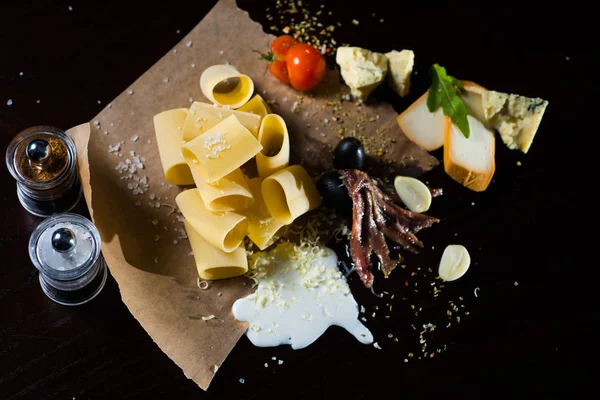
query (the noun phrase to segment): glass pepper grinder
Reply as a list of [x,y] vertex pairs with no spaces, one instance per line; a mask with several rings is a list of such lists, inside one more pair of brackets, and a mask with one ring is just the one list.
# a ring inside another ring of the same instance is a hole
[[20,202],[25,209],[36,216],[47,217],[58,213],[70,211],[80,200],[82,192],[77,169],[76,149],[73,142],[63,130],[49,126],[34,126],[20,132],[10,143],[7,149],[6,158],[7,167],[17,183],[17,194]]
[[101,254],[101,242],[99,232],[90,220],[77,214],[69,213],[61,213],[48,218],[38,225],[30,237],[29,244],[29,254],[32,262],[39,271],[39,280],[43,291],[52,300],[63,305],[80,305],[88,302],[98,295],[104,286],[107,278],[107,269],[106,264]]

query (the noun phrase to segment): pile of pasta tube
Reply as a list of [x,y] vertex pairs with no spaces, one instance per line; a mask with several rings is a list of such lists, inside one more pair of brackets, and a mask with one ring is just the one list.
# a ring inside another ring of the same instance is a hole
[[[184,218],[184,224],[192,249],[199,277],[206,280],[225,279],[245,274],[248,270],[244,240],[247,236],[259,249],[264,250],[277,239],[282,229],[300,216],[320,205],[321,198],[311,177],[301,165],[290,165],[290,144],[288,130],[284,119],[271,111],[267,103],[257,94],[253,96],[254,87],[249,77],[241,74],[231,65],[216,65],[205,69],[199,81],[204,96],[212,103],[195,101],[189,108],[178,108],[164,111],[154,115],[154,125],[162,166],[166,179],[174,185],[189,186],[177,195],[176,203]],[[242,170],[243,166],[256,172],[255,176],[246,176]]]

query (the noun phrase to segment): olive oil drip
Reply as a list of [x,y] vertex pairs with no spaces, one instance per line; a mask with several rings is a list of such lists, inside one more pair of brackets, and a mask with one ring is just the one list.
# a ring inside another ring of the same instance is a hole
[[23,150],[20,155],[19,165],[21,173],[27,178],[37,181],[47,181],[59,175],[65,168],[68,163],[68,151],[63,141],[54,137],[44,138],[49,143],[51,154],[49,160],[43,164],[43,168],[40,168],[30,161]]

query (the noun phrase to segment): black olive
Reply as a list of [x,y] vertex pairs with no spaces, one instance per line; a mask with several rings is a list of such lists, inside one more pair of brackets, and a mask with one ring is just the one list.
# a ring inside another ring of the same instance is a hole
[[336,171],[330,171],[323,174],[317,183],[317,187],[323,199],[323,204],[328,208],[336,210],[337,213],[341,215],[348,215],[352,209],[352,201],[344,184]]
[[341,140],[336,147],[333,154],[333,164],[335,169],[356,169],[363,170],[365,161],[365,153],[364,148],[360,140],[352,137],[348,137]]

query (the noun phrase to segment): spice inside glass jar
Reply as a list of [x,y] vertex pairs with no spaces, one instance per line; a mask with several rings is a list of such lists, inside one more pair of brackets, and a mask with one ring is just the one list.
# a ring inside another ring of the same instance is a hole
[[58,213],[70,211],[80,200],[82,192],[77,169],[76,150],[73,142],[63,130],[49,126],[34,126],[19,133],[9,144],[6,155],[6,164],[11,174],[17,182],[17,195],[23,207],[32,214],[43,217],[47,217]]

